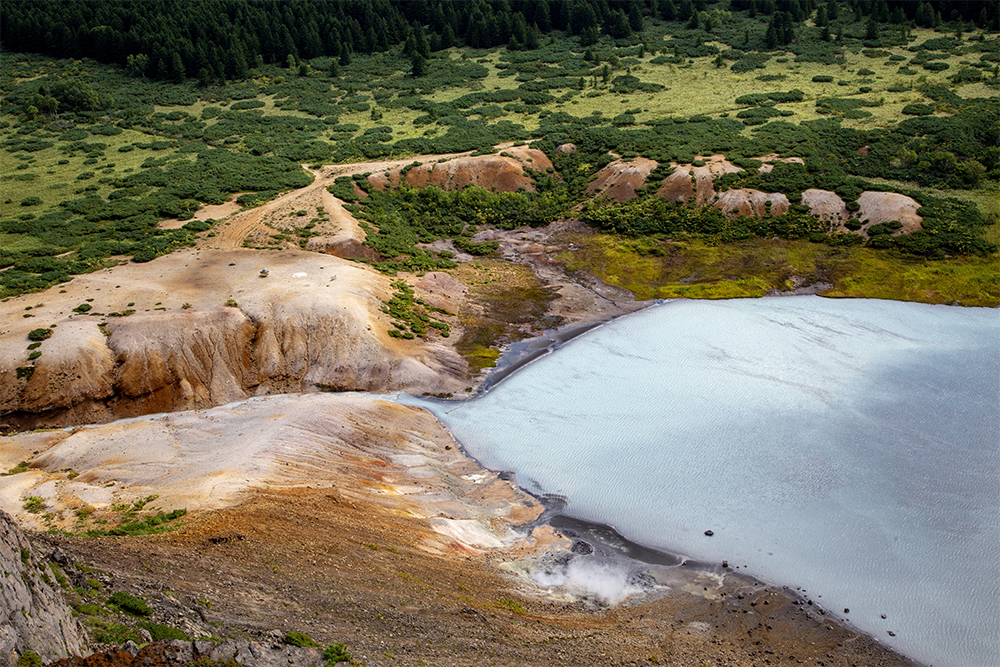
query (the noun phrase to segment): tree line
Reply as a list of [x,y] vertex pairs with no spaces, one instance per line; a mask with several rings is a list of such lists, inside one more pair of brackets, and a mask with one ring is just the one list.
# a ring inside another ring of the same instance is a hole
[[384,52],[405,45],[405,53],[427,59],[431,53],[454,46],[489,48],[505,45],[516,50],[538,48],[543,37],[555,30],[579,36],[584,45],[595,43],[601,34],[618,39],[633,38],[644,30],[649,19],[684,22],[696,28],[709,16],[708,10],[747,12],[750,17],[771,17],[774,37],[767,42],[772,48],[794,40],[795,26],[812,17],[820,25],[836,20],[840,8],[881,23],[904,23],[932,27],[948,21],[995,30],[1000,16],[997,3],[983,0],[909,2],[904,0],[733,0],[718,2],[699,0],[180,0],[162,3],[137,0],[68,0],[57,2],[10,0],[0,8],[0,38],[10,52],[38,52],[61,58],[89,58],[122,66],[135,76],[177,81],[197,77],[204,83],[248,78],[253,69],[267,63],[294,66],[317,57],[333,57],[332,69],[349,63],[352,53]]

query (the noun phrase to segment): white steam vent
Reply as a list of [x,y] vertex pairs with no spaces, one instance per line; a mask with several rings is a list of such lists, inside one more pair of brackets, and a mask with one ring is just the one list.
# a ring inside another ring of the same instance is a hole
[[560,588],[574,597],[594,597],[606,604],[617,605],[631,595],[642,592],[646,589],[638,581],[636,574],[627,562],[594,558],[578,558],[569,559],[568,563],[549,564],[545,567],[531,570],[530,576],[535,583],[546,588]]

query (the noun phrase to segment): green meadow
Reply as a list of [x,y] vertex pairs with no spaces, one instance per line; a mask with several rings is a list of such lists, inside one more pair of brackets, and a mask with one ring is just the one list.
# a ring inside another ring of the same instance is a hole
[[[0,53],[0,297],[37,290],[120,260],[145,261],[191,243],[214,224],[191,220],[198,208],[240,193],[249,207],[312,181],[304,166],[466,151],[492,153],[501,142],[535,142],[556,164],[556,174],[535,174],[538,193],[469,195],[498,212],[448,233],[405,213],[406,195],[392,192],[369,207],[369,216],[400,208],[393,231],[373,232],[368,244],[382,252],[384,271],[445,267],[447,257],[421,258],[409,239],[453,238],[464,244],[484,224],[514,227],[578,214],[587,185],[614,152],[627,158],[640,155],[660,162],[639,197],[650,198],[672,162],[686,164],[720,153],[748,169],[748,178],[730,178],[719,187],[753,187],[786,194],[792,202],[809,186],[834,190],[850,205],[863,190],[895,191],[913,197],[924,207],[925,228],[912,239],[839,234],[803,227],[794,219],[757,223],[668,222],[673,212],[625,231],[619,221],[628,210],[590,201],[587,210],[611,207],[587,219],[600,231],[564,262],[634,291],[639,296],[750,296],[793,288],[800,279],[831,284],[828,294],[984,305],[1000,303],[997,245],[1000,240],[998,118],[1000,42],[996,33],[944,16],[932,29],[855,3],[802,3],[790,42],[767,45],[783,4],[759,15],[736,1],[704,4],[698,18],[666,20],[666,9],[642,5],[640,24],[624,32],[613,17],[597,17],[598,28],[540,31],[533,49],[515,39],[501,46],[459,45],[428,51],[419,40],[439,37],[432,22],[405,28],[405,43],[340,55],[259,59],[242,78],[137,75],[135,66],[15,52]],[[806,163],[750,178],[753,158],[768,154],[802,157]],[[192,221],[178,229],[162,229],[158,223],[166,217]],[[579,147],[570,157],[555,150],[569,141]],[[835,4],[839,7],[838,21],[821,25]]]

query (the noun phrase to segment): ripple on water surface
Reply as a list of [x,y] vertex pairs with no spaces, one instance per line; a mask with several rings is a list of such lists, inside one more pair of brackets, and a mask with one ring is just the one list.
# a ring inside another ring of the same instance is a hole
[[716,302],[673,302],[612,322],[520,370],[483,397],[466,403],[429,405],[473,455],[490,468],[512,470],[527,490],[565,495],[570,516],[611,524],[630,540],[715,562],[725,559],[770,582],[800,586],[829,610],[851,609],[849,621],[905,654],[938,666],[1000,664],[1000,591],[996,574],[1000,560],[1000,455],[1000,311],[890,302],[794,297]]

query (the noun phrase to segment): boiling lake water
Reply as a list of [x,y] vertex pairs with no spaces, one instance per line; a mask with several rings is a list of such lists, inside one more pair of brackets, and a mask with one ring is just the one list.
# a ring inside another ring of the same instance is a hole
[[933,665],[1000,665],[1000,311],[878,301],[792,297],[754,300],[670,302],[621,319],[590,332],[520,370],[478,399],[459,403],[427,403],[474,457],[491,469],[514,471],[518,483],[529,491],[565,497],[567,516],[610,525],[635,542],[717,564],[723,560],[770,583],[802,588],[807,596],[904,654]]

